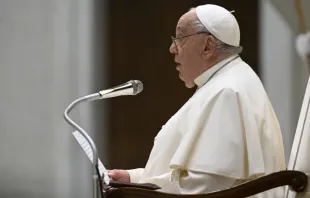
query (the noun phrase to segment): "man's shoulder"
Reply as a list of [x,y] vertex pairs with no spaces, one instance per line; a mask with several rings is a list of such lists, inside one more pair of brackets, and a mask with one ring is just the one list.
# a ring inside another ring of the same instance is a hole
[[199,91],[195,97],[196,97],[194,103],[199,106],[203,106],[211,104],[213,104],[214,101],[218,99],[225,100],[230,100],[233,98],[241,97],[238,95],[240,94],[237,88],[233,85],[226,84],[228,85],[223,85],[211,87],[205,87]]
[[240,88],[236,82],[232,77],[226,76],[228,77],[223,77],[218,79],[214,79],[214,81],[213,81],[201,88],[201,94],[204,95],[209,96],[213,96],[225,93],[228,94],[228,93],[233,94],[231,93],[236,93],[240,92]]
[[229,100],[233,98],[237,98],[238,100],[243,99],[241,100],[247,99],[252,96],[254,95],[265,96],[266,95],[262,86],[258,81],[252,79],[246,80],[248,79],[237,79],[232,76],[227,76],[227,77],[217,80],[202,88],[201,89],[199,94],[198,92],[198,98],[202,98],[201,99],[204,104],[207,101],[211,101],[217,98],[224,98],[225,100]]
[[257,74],[254,71],[248,64],[242,61],[237,64],[236,64],[231,67],[229,67],[213,79],[204,87],[206,93],[210,92],[216,94],[220,92],[226,91],[233,92],[241,94],[245,94],[251,92],[252,92],[258,89],[264,89],[263,85]]

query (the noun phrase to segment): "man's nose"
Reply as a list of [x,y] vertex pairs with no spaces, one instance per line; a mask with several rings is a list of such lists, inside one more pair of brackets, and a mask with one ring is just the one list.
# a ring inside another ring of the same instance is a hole
[[173,41],[169,49],[170,53],[174,54],[178,53],[177,52],[176,46],[174,42]]

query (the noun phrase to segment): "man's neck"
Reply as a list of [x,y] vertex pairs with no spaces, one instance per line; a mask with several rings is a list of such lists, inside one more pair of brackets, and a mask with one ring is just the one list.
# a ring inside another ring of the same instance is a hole
[[200,72],[198,76],[205,72],[206,71],[211,68],[218,63],[234,55],[235,54],[222,54],[224,55],[220,55],[215,57],[206,63],[205,67],[203,67],[203,68]]
[[204,84],[215,74],[219,71],[226,65],[232,61],[239,57],[238,54],[234,54],[236,55],[227,56],[220,58],[216,61],[215,60],[211,67],[208,67],[208,69],[205,69],[200,75],[196,77],[194,81],[197,86],[200,87]]

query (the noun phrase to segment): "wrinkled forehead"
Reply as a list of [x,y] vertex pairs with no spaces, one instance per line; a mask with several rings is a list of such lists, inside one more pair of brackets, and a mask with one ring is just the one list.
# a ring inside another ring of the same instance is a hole
[[196,10],[197,9],[193,8],[182,16],[181,17],[178,22],[177,25],[176,29],[176,33],[189,33],[193,31],[193,26],[192,28],[193,21],[197,19]]

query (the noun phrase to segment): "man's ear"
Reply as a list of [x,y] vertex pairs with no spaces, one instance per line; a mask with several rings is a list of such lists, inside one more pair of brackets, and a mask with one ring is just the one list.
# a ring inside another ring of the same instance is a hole
[[204,46],[203,53],[203,57],[204,59],[208,59],[216,53],[216,41],[214,37],[209,35],[210,36],[205,37],[203,43],[203,48]]

